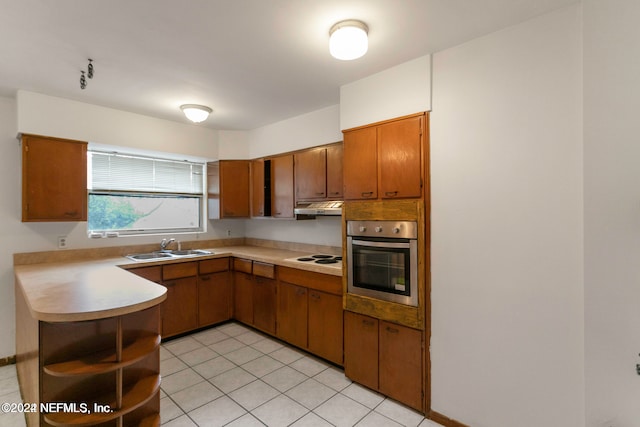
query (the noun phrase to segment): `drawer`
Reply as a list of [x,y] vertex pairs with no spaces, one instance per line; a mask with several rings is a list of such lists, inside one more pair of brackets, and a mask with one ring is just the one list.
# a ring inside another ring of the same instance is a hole
[[336,295],[342,295],[343,293],[342,277],[286,267],[278,267],[279,280],[284,281],[301,286],[322,291]]
[[162,266],[152,266],[150,267],[146,267],[136,268],[128,270],[128,271],[146,279],[159,283],[162,279]]
[[185,263],[180,263],[165,265],[163,267],[163,280],[168,280],[180,278],[185,277],[196,276],[198,272],[198,262],[183,262]]
[[217,259],[211,259],[199,261],[199,274],[206,274],[225,271],[229,270],[229,258],[219,258]]
[[275,265],[271,264],[255,261],[253,263],[253,275],[257,276],[274,279],[275,277]]
[[252,262],[253,261],[245,259],[235,258],[233,260],[233,270],[243,272],[248,274],[252,274]]

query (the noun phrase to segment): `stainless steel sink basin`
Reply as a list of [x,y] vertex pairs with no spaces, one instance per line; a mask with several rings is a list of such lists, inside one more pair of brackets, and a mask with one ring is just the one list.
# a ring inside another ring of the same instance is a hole
[[137,261],[144,261],[157,259],[168,258],[172,258],[172,255],[168,253],[157,252],[154,252],[150,253],[132,254],[125,256],[128,258]]
[[212,252],[204,250],[195,249],[195,250],[190,249],[188,250],[177,250],[169,252],[171,255],[176,256],[183,256],[202,255],[207,255],[212,253]]
[[164,251],[158,251],[147,253],[134,254],[126,255],[126,257],[132,260],[137,261],[149,261],[161,259],[178,258],[186,257],[212,254],[212,252],[210,251],[195,249],[190,249],[188,250]]

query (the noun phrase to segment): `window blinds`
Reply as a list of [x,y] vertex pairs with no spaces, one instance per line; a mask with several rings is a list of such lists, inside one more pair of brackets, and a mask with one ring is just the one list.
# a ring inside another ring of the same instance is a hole
[[90,166],[89,187],[90,191],[118,191],[156,193],[187,194],[203,195],[204,179],[204,164],[185,161],[180,161],[114,153],[91,151],[89,155]]

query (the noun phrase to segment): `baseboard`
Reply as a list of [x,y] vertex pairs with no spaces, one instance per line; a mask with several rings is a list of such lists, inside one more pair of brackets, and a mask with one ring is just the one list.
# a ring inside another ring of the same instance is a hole
[[13,356],[3,357],[5,358],[0,358],[0,367],[3,366],[14,364],[16,364],[16,357],[14,354]]
[[427,414],[429,419],[442,425],[448,427],[471,427],[469,426],[449,418],[444,415],[432,410]]

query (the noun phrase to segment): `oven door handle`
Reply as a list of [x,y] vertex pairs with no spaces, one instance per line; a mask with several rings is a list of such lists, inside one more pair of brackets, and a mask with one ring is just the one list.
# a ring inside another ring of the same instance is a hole
[[404,242],[400,243],[388,242],[366,241],[360,240],[353,240],[350,242],[354,245],[370,247],[387,248],[410,248],[410,242]]

